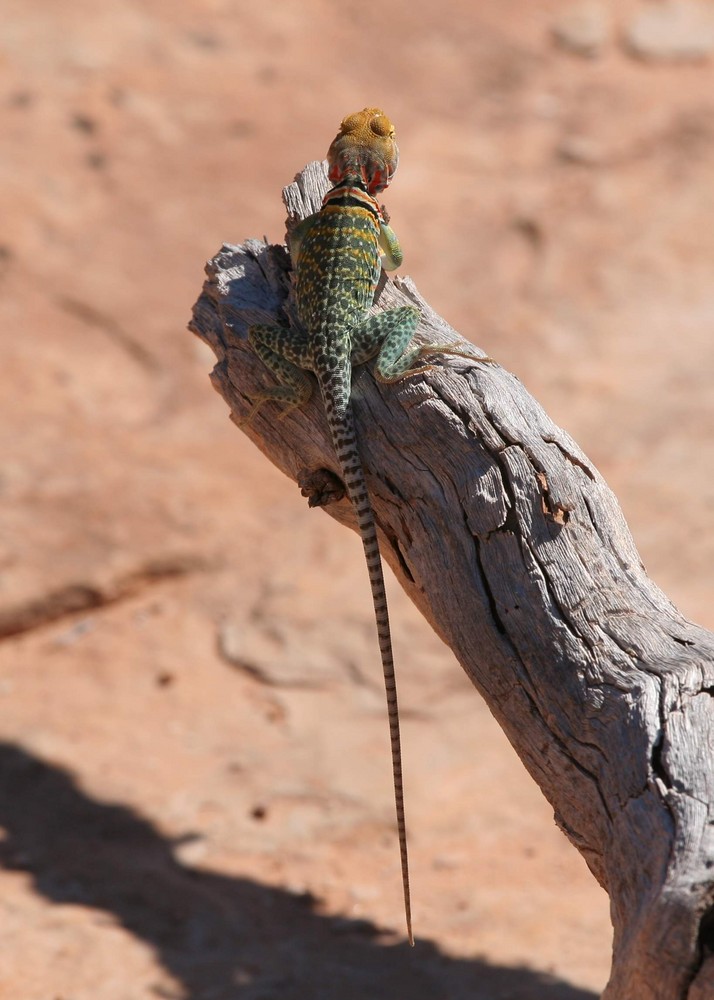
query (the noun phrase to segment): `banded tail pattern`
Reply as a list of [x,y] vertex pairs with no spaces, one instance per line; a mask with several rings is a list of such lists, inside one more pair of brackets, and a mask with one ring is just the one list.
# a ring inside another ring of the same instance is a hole
[[414,946],[412,924],[408,855],[401,755],[401,742],[396,681],[387,599],[380,551],[373,510],[359,453],[352,409],[349,399],[338,402],[332,392],[335,380],[319,378],[332,440],[347,493],[354,509],[364,550],[371,590],[384,679],[390,737],[392,769],[406,924],[409,943]]

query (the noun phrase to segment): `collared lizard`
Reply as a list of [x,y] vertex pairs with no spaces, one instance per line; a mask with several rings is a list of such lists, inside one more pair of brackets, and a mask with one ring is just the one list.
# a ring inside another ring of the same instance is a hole
[[352,367],[377,356],[375,371],[379,381],[390,382],[431,369],[431,364],[414,365],[422,355],[442,351],[464,353],[455,347],[430,345],[407,350],[420,320],[419,310],[412,305],[369,314],[382,267],[390,271],[402,263],[401,247],[374,196],[389,185],[399,160],[394,128],[382,110],[367,108],[344,119],[328,153],[329,178],[334,186],[326,193],[321,210],[300,223],[290,237],[290,252],[295,271],[295,294],[299,329],[273,325],[253,325],[249,331],[250,344],[281,384],[258,393],[246,422],[250,422],[261,404],[269,399],[283,403],[285,413],[308,402],[313,386],[306,372],[313,372],[320,388],[330,432],[347,493],[354,507],[368,568],[385,683],[391,744],[393,777],[407,930],[411,945],[413,941],[397,695],[386,594],[374,517],[359,453],[350,399]]

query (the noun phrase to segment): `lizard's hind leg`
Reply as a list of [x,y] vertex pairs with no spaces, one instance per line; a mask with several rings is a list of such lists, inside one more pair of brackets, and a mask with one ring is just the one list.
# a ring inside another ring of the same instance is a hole
[[258,324],[251,327],[248,332],[248,338],[255,352],[274,375],[280,384],[263,390],[252,398],[253,405],[248,415],[240,424],[249,425],[262,405],[268,401],[275,401],[282,404],[283,409],[278,418],[282,419],[293,409],[307,403],[312,393],[313,385],[309,377],[299,365],[307,343],[299,331],[276,325]]
[[[417,329],[420,318],[419,310],[411,305],[391,309],[371,315],[352,333],[352,365],[359,365],[377,355],[376,368],[377,377],[382,381],[394,381],[406,374],[415,352],[405,352]],[[418,370],[427,370],[431,365]]]
[[434,364],[421,362],[422,357],[441,353],[464,356],[476,361],[493,363],[491,358],[479,357],[465,349],[461,343],[419,345],[411,350],[407,350],[419,324],[420,316],[418,308],[409,306],[396,308],[372,315],[353,336],[354,347],[352,356],[354,364],[362,363],[377,353],[375,375],[381,382],[392,383],[406,377],[432,370]]
[[[365,325],[364,332],[360,331],[360,342],[366,345],[372,342],[373,354],[377,349],[374,340],[377,332],[377,342],[381,341],[375,367],[376,376],[380,381],[391,383],[406,377],[434,369],[434,364],[421,362],[422,358],[432,355],[445,354],[465,357],[476,362],[497,363],[494,359],[474,354],[473,350],[465,349],[463,343],[427,344],[406,350],[418,327],[420,316],[417,307],[400,307],[371,316]],[[353,352],[354,363],[359,361]],[[360,360],[367,360],[370,355]]]

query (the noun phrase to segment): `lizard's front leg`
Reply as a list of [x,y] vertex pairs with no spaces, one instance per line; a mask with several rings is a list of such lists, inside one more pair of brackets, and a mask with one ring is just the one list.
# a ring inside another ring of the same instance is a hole
[[292,409],[305,405],[311,396],[313,385],[303,366],[307,353],[307,340],[302,332],[277,325],[257,324],[249,328],[248,339],[255,352],[274,375],[280,384],[263,390],[252,398],[253,405],[247,417],[241,422],[241,426],[249,425],[265,402],[273,400],[282,404],[284,408],[277,419],[283,419]]

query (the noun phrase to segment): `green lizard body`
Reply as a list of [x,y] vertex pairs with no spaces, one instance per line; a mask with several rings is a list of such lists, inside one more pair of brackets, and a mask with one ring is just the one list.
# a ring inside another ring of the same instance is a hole
[[278,379],[279,385],[257,395],[249,421],[264,400],[279,400],[287,410],[307,403],[313,386],[306,372],[312,372],[318,383],[342,477],[356,515],[368,567],[386,690],[406,920],[409,939],[413,945],[397,695],[386,594],[375,522],[358,449],[350,399],[352,367],[376,357],[376,377],[388,383],[428,369],[430,365],[413,366],[423,354],[446,349],[429,346],[406,350],[420,322],[419,310],[411,305],[369,315],[383,262],[386,269],[398,267],[403,257],[398,241],[372,195],[386,187],[396,167],[398,154],[391,122],[377,109],[367,109],[345,120],[327,156],[334,186],[325,196],[321,210],[300,223],[291,238],[291,254],[295,270],[295,292],[299,329],[257,324],[248,331],[252,347]]

